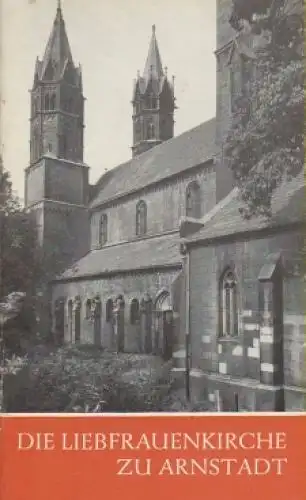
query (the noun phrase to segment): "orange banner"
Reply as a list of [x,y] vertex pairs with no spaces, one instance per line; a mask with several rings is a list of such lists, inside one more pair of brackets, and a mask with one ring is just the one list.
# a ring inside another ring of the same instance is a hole
[[116,499],[133,500],[189,499],[200,500],[209,497],[219,500],[225,495],[228,500],[271,500],[303,500],[306,496],[305,478],[306,468],[305,440],[306,416],[206,415],[193,414],[180,416],[151,415],[131,416],[8,416],[2,418],[1,445],[0,498],[6,500],[99,500],[106,495]]

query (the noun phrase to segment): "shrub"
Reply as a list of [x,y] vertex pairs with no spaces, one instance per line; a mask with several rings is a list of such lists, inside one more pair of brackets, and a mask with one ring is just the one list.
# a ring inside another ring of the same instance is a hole
[[17,390],[7,398],[7,411],[14,412],[83,412],[87,411],[120,412],[162,411],[164,400],[170,389],[168,364],[163,364],[159,358],[147,356],[108,353],[96,348],[84,347],[80,348],[72,347],[65,347],[47,353],[39,351],[34,354],[26,369],[19,378]]

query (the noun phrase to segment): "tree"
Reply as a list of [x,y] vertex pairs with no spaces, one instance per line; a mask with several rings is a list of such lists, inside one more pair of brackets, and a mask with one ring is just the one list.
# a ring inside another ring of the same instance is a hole
[[245,205],[241,209],[241,213],[248,218],[255,215],[271,216],[271,198],[274,191],[282,181],[297,175],[302,171],[304,162],[304,107],[303,32],[303,13],[302,0],[234,0],[230,23],[238,34],[243,33],[246,25],[258,48],[254,50],[253,75],[255,75],[238,97],[232,119],[232,123],[225,144],[224,151]]
[[12,292],[19,291],[31,293],[36,279],[39,272],[39,262],[40,258],[37,244],[36,229],[33,220],[22,208],[17,197],[13,193],[9,172],[5,170],[1,160],[0,167],[0,286],[0,299]]
[[4,169],[2,157],[0,155],[0,210],[2,214],[6,214],[13,213],[21,209],[20,204],[18,198],[14,194],[12,188],[12,183],[10,179],[10,173]]

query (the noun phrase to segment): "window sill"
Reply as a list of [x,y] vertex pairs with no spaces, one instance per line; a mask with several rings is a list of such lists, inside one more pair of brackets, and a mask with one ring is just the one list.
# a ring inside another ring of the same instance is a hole
[[221,343],[240,343],[240,339],[241,340],[239,335],[234,335],[236,336],[222,336],[218,337],[218,342]]

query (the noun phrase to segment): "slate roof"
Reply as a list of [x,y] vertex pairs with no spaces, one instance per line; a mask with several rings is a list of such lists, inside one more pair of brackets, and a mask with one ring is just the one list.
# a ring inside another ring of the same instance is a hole
[[128,242],[115,245],[106,246],[101,249],[91,251],[60,276],[56,281],[75,279],[82,277],[89,277],[106,274],[114,274],[129,271],[134,271],[148,268],[180,265],[181,257],[179,251],[179,233],[177,233]]
[[52,62],[56,62],[57,66],[56,68],[59,76],[67,60],[72,62],[72,58],[71,51],[65,27],[64,21],[60,4],[59,4],[51,33],[49,37],[41,67],[41,72],[40,77],[42,78],[45,72],[50,61]]
[[155,24],[152,27],[152,34],[148,54],[145,65],[143,76],[143,78],[147,81],[152,77],[158,80],[163,76],[163,71],[161,59],[157,41],[156,37]]
[[97,207],[106,202],[142,188],[193,167],[204,163],[210,160],[215,152],[215,119],[211,119],[190,130],[151,149],[109,171],[101,177],[96,186],[96,195],[89,205],[93,208]]
[[154,93],[152,95],[158,96],[161,94],[166,83],[174,96],[173,80],[171,84],[167,76],[167,68],[164,73],[163,69],[161,59],[156,36],[155,24],[152,27],[152,34],[147,57],[143,74],[141,78],[139,71],[134,83],[133,94],[133,101],[135,100],[138,94],[145,95],[148,91],[148,94]]
[[67,68],[70,66],[74,71],[75,84],[82,88],[82,76],[81,67],[75,68],[68,39],[60,2],[59,1],[53,25],[46,47],[42,62],[37,58],[36,60],[34,82],[36,80],[58,80],[62,78]]
[[242,217],[239,212],[239,208],[243,206],[239,196],[239,191],[235,188],[227,197],[227,199],[221,201],[218,207],[214,207],[211,214],[207,214],[202,220],[204,227],[186,239],[186,242],[212,240],[220,237],[234,235],[239,233],[252,232],[267,228],[287,225],[304,221],[305,205],[305,180],[303,171],[299,176],[283,184],[276,190],[272,199],[272,215],[271,219],[260,217],[255,217],[247,220]]

